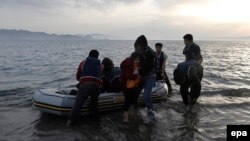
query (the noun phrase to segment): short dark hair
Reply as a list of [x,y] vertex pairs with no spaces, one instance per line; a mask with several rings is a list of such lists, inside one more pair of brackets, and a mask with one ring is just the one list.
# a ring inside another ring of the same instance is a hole
[[113,62],[110,58],[106,57],[102,60],[102,65],[103,63],[104,67],[110,67],[114,66]]
[[104,68],[103,72],[106,73],[111,71],[111,70],[114,66],[113,62],[110,58],[106,57],[102,60],[102,63],[104,67]]
[[140,58],[140,53],[136,52],[132,52],[134,53],[131,53],[130,58],[133,60],[137,58]]
[[155,46],[157,46],[162,47],[163,45],[163,44],[158,42],[158,43],[155,44]]
[[99,52],[96,50],[91,50],[89,53],[89,57],[91,57],[98,58],[99,56]]
[[188,40],[193,41],[193,36],[191,34],[187,34],[183,36],[183,40],[184,39]]
[[134,44],[135,47],[140,45],[140,46],[144,47],[149,45],[148,44],[146,37],[144,35],[140,35],[136,40]]

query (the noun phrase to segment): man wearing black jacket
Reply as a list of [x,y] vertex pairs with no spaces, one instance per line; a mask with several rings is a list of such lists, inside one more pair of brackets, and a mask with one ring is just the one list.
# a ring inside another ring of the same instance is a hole
[[191,110],[194,104],[197,100],[200,95],[201,89],[201,80],[203,76],[203,68],[201,65],[203,59],[199,45],[195,44],[193,41],[193,37],[191,34],[187,34],[183,36],[185,46],[183,50],[183,54],[185,55],[186,60],[178,65],[176,69],[174,71],[174,79],[176,83],[176,84],[180,85],[180,91],[182,96],[183,102],[188,108],[188,110]]
[[140,85],[138,87],[138,94],[140,94],[143,88],[144,90],[144,97],[148,113],[147,113],[149,118],[151,121],[154,120],[154,113],[152,112],[153,108],[151,97],[152,88],[154,83],[155,77],[155,53],[148,45],[148,43],[146,37],[143,35],[142,35],[138,37],[134,44],[135,50],[137,52],[141,54],[141,68],[139,71],[139,73],[141,77]]
[[188,60],[194,60],[199,61],[197,62],[201,64],[203,60],[203,58],[201,54],[201,51],[199,45],[197,45],[197,44],[193,42],[193,36],[191,34],[187,34],[183,36],[185,46],[183,50],[183,54],[184,54],[186,58],[186,62]]

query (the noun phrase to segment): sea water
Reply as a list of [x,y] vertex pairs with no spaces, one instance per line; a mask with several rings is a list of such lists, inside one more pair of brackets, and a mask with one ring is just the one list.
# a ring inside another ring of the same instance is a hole
[[[34,91],[41,88],[74,87],[77,83],[75,76],[77,68],[79,63],[88,56],[88,52],[92,49],[97,49],[100,53],[100,59],[107,57],[111,58],[116,66],[119,66],[122,60],[130,55],[134,49],[133,45],[135,41],[125,40],[120,41],[104,40],[91,41],[73,40],[9,40],[0,40],[0,140],[47,140],[83,140],[122,141],[126,140],[130,141],[137,140],[181,140],[226,140],[226,129],[228,124],[250,124],[250,42],[242,41],[197,41],[196,43],[200,45],[203,57],[204,77],[202,81],[202,90],[200,98],[191,113],[186,113],[179,91],[179,86],[175,85],[173,79],[173,71],[178,64],[184,60],[182,52],[184,46],[182,41],[162,41],[164,51],[168,56],[166,67],[167,74],[173,87],[173,93],[168,95],[166,100],[154,105],[156,116],[156,121],[152,126],[145,125],[142,121],[131,118],[130,123],[122,123],[122,111],[109,112],[109,114],[103,114],[99,120],[94,121],[87,117],[83,117],[75,126],[69,128],[65,126],[67,118],[48,114],[43,114],[32,107],[31,97]],[[154,44],[159,41],[149,41],[149,45],[154,48]],[[142,114],[145,114],[145,108],[141,106],[140,110]]]

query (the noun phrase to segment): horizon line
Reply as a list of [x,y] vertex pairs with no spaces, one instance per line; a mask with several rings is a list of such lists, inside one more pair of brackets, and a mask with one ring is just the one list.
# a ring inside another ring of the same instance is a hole
[[[106,39],[95,39],[98,40],[134,40],[136,39],[128,38],[120,38],[116,35],[111,35],[100,33],[88,33],[82,34],[62,33],[63,34],[57,33],[52,33],[45,31],[35,31],[24,29],[14,29],[16,28],[10,29],[4,28],[0,28],[0,30],[13,30],[20,31],[37,32],[42,32],[51,35],[70,35],[77,36],[81,35],[84,36],[97,34],[109,36],[114,36]],[[235,37],[233,36],[231,37],[205,37],[197,38],[193,41],[233,41],[250,41],[250,36],[239,37]],[[182,37],[180,38],[170,37],[166,39],[148,39],[149,41],[152,40],[158,40],[175,41],[182,41]]]

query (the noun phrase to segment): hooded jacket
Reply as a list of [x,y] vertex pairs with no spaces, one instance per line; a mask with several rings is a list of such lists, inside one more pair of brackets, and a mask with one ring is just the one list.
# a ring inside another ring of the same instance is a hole
[[155,52],[148,46],[146,46],[142,53],[141,58],[141,68],[139,72],[139,74],[143,77],[151,77],[155,75],[156,61],[155,56]]

